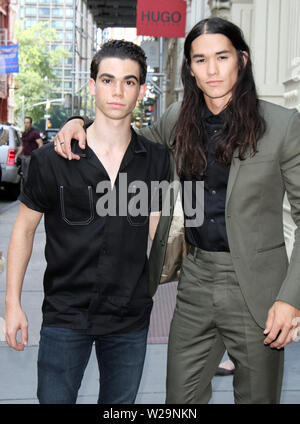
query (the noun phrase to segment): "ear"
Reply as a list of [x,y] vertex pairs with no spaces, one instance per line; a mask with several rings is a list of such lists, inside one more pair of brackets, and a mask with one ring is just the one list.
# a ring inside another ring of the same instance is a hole
[[92,96],[95,96],[96,95],[96,91],[95,84],[96,84],[94,79],[92,78],[90,78],[89,83],[89,89]]
[[147,87],[147,85],[145,84],[143,84],[140,86],[138,98],[137,100],[142,100],[144,97],[146,93]]
[[190,73],[192,77],[195,77],[195,75],[192,70],[191,66],[188,62],[186,58],[185,61],[186,66]]
[[249,55],[248,56],[248,52],[244,51],[242,51],[244,66],[244,68],[247,64]]

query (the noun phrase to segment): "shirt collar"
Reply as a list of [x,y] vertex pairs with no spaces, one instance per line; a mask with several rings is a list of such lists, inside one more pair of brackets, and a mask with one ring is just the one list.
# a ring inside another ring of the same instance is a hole
[[132,136],[130,144],[133,151],[133,152],[138,154],[141,153],[145,153],[147,152],[145,147],[141,140],[140,136],[138,135],[137,134],[133,128],[132,126],[131,128]]
[[[141,139],[134,130],[132,126],[131,129],[131,134],[132,134],[129,146],[130,150],[134,153],[138,154],[147,152],[144,145],[141,140]],[[91,150],[88,146],[87,143],[85,149],[81,149],[78,144],[78,141],[72,139],[71,144],[71,149],[73,153],[78,155],[83,158],[90,158],[91,154]],[[87,127],[83,126],[85,131],[86,132]]]
[[213,114],[209,109],[205,103],[204,108],[204,120],[209,124],[219,123],[222,124],[224,123],[224,119],[225,113],[226,108],[218,114]]

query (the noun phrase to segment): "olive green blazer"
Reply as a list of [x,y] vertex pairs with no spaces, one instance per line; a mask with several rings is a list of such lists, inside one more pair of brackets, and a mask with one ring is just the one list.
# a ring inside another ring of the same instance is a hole
[[[226,197],[225,219],[230,251],[241,289],[249,309],[259,326],[264,328],[268,310],[276,300],[282,300],[300,309],[300,145],[300,114],[294,109],[288,109],[260,100],[261,112],[265,119],[267,126],[265,134],[258,142],[258,153],[240,162],[235,151],[231,164]],[[166,111],[160,120],[150,127],[143,128],[139,132],[148,139],[165,144],[170,148],[173,178],[178,179],[175,169],[173,152],[171,144],[174,136],[174,126],[177,120],[181,103],[174,103]],[[160,281],[172,216],[162,216],[154,239],[150,255],[150,293],[154,294]],[[292,217],[296,225],[294,249],[289,264],[284,241],[283,218],[283,198],[286,191],[291,207]]]

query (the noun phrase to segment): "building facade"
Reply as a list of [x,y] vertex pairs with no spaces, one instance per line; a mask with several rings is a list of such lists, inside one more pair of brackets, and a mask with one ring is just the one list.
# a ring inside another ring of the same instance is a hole
[[53,43],[50,43],[49,47],[54,50],[61,46],[71,54],[66,58],[55,68],[55,73],[59,80],[56,93],[51,93],[52,97],[64,97],[67,99],[66,104],[72,111],[78,113],[81,111],[87,114],[88,102],[88,90],[89,68],[91,60],[97,48],[97,29],[92,15],[88,8],[86,0],[19,0],[19,18],[24,29],[40,22],[44,22],[51,27],[56,29],[58,40]]
[[[0,0],[0,45],[15,44],[16,41],[14,37],[14,27],[17,11],[17,4],[16,0]],[[14,74],[0,74],[0,122],[7,122],[14,123],[14,106],[15,108],[14,99]]]

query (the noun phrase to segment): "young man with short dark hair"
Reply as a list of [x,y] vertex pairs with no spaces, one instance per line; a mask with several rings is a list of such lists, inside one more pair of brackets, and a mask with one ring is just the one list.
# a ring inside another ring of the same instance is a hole
[[[146,349],[146,344],[152,301],[148,287],[148,273],[147,246],[149,229],[150,201],[145,214],[132,213],[128,206],[135,192],[129,189],[135,181],[142,182],[148,190],[152,181],[161,181],[169,178],[169,157],[167,149],[138,136],[131,127],[131,114],[136,104],[145,95],[146,58],[142,49],[130,42],[116,40],[106,43],[94,57],[91,66],[90,90],[96,101],[96,117],[94,122],[87,130],[87,148],[81,154],[82,161],[67,162],[56,154],[52,143],[33,153],[28,180],[21,197],[21,206],[13,231],[8,251],[5,331],[7,343],[16,350],[23,350],[27,342],[27,319],[21,307],[20,300],[23,279],[30,256],[35,231],[44,213],[45,218],[47,267],[44,277],[44,287],[43,320],[38,358],[38,396],[40,403],[75,403],[83,375],[94,341],[100,374],[100,384],[99,403],[134,403],[142,373]],[[116,206],[115,213],[106,213],[104,196]],[[22,342],[17,342],[16,336],[19,329],[22,334]],[[157,221],[158,210],[154,210],[153,219]],[[128,195],[124,202],[124,193],[127,189]]]

